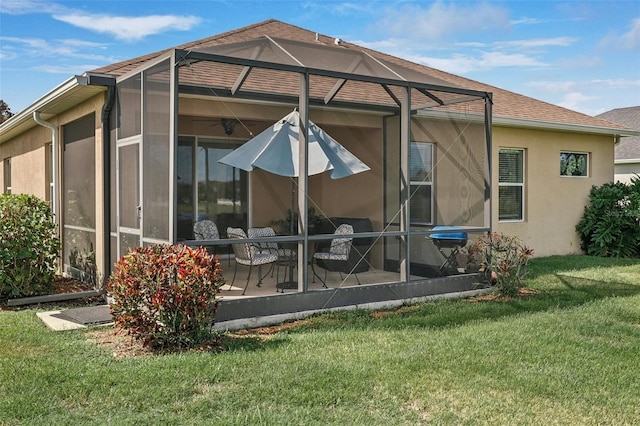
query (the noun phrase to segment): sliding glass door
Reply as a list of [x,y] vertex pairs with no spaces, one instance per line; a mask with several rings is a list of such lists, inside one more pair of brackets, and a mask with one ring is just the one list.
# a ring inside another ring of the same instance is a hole
[[192,226],[197,221],[207,219],[214,221],[224,237],[228,226],[247,228],[248,194],[248,174],[243,171],[220,163],[217,161],[240,145],[239,141],[189,136],[180,136],[178,150],[177,187],[178,197],[177,203],[178,225],[178,240],[184,240],[193,239]]

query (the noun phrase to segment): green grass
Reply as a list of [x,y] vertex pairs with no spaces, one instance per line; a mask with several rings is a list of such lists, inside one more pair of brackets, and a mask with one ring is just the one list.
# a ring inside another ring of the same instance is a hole
[[521,425],[611,425],[640,424],[640,261],[569,256],[534,259],[527,283],[541,293],[507,302],[447,300],[405,307],[373,316],[367,311],[331,313],[313,317],[298,327],[275,334],[265,341],[254,336],[227,338],[225,353],[197,352],[118,359],[108,350],[91,342],[87,331],[52,332],[45,328],[32,310],[0,313],[0,424],[138,424],[252,424],[357,424],[414,425],[418,424]]

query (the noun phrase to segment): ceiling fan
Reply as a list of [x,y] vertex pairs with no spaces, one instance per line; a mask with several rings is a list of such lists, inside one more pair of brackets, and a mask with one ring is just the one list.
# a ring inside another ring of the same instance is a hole
[[194,122],[197,121],[203,121],[210,122],[212,126],[221,125],[226,135],[232,135],[234,131],[235,125],[240,123],[240,120],[233,118],[220,118],[219,120],[211,118],[200,117],[198,118],[193,118],[190,120]]

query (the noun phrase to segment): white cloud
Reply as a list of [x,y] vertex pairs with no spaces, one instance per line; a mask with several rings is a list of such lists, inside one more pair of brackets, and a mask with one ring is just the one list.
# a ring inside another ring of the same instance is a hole
[[498,68],[519,67],[534,67],[541,68],[546,67],[550,65],[523,53],[506,53],[498,51],[482,51],[475,53],[454,53],[448,57],[436,57],[421,53],[412,45],[405,40],[395,39],[389,39],[371,43],[360,41],[354,43],[373,49],[385,52],[392,55],[404,58],[410,61],[428,66],[451,73],[464,75],[474,71],[486,71]]
[[547,22],[546,20],[543,20],[536,18],[523,17],[521,18],[510,21],[512,25],[521,25],[525,24],[526,25],[539,24]]
[[597,97],[585,95],[580,92],[571,92],[563,95],[562,100],[556,104],[558,105],[575,111],[579,111],[583,108],[582,104],[594,100],[598,99]]
[[531,57],[521,53],[509,54],[498,52],[488,52],[483,54],[480,63],[485,69],[489,69],[499,67],[544,67],[548,65]]
[[640,89],[640,80],[614,79],[599,79],[597,80],[592,80],[590,84],[609,89],[631,89],[633,88]]
[[464,75],[476,71],[487,71],[498,68],[519,67],[543,67],[547,65],[523,54],[506,54],[498,52],[486,52],[477,57],[466,55],[454,55],[449,58],[439,58],[420,56],[415,56],[409,59],[419,63],[452,73]]
[[408,36],[413,39],[430,40],[437,40],[452,34],[475,33],[482,31],[508,30],[511,26],[506,9],[486,3],[479,3],[472,6],[467,6],[463,3],[437,1],[426,9],[420,6],[410,5],[398,8],[388,8],[385,12],[384,17],[377,26],[380,30],[393,35],[401,35]]
[[39,58],[43,57],[62,58],[66,60],[81,59],[95,61],[104,63],[115,62],[117,58],[101,55],[95,52],[108,49],[106,44],[74,39],[46,40],[38,38],[4,37],[0,37],[2,49],[2,57],[14,58],[20,55]]
[[559,47],[566,47],[575,43],[579,39],[572,37],[557,37],[553,38],[538,38],[498,42],[494,43],[494,46],[499,47],[522,48]]
[[2,0],[0,3],[0,13],[15,15],[19,15],[35,13],[55,13],[60,12],[66,9],[65,7],[51,2],[32,0]]
[[640,80],[618,79],[594,79],[579,81],[539,81],[526,83],[526,86],[533,89],[535,93],[530,94],[539,99],[546,99],[550,102],[572,110],[579,111],[589,115],[596,115],[605,111],[621,106],[637,105],[637,94],[640,89]]
[[536,89],[543,92],[552,93],[559,93],[568,91],[573,90],[577,87],[578,83],[574,81],[535,81],[526,83],[526,86]]
[[59,74],[70,75],[79,74],[84,72],[90,70],[98,68],[103,65],[95,64],[91,64],[79,65],[75,64],[73,65],[41,65],[30,68],[31,70],[53,74]]
[[635,50],[640,49],[640,18],[632,19],[629,31],[621,35],[610,35],[604,38],[600,44],[603,47],[611,47],[623,50]]
[[109,34],[118,40],[131,41],[137,41],[147,36],[167,31],[177,30],[181,31],[190,30],[201,22],[201,18],[194,16],[166,15],[149,15],[136,17],[118,16],[102,14],[90,14],[53,2],[33,0],[1,0],[0,5],[0,13],[15,15],[42,13],[51,15],[56,20],[87,30],[98,33]]
[[602,58],[595,56],[580,55],[575,57],[563,57],[558,60],[558,66],[569,69],[583,69],[594,68],[602,65]]
[[130,41],[137,41],[147,36],[171,30],[189,30],[201,22],[200,18],[193,16],[161,15],[150,15],[138,17],[131,17],[104,15],[93,15],[87,14],[73,13],[62,15],[53,15],[54,19],[94,32],[108,34],[119,40]]

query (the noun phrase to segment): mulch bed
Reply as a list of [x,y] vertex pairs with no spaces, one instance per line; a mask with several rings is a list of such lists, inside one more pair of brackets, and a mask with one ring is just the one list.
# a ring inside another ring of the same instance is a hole
[[[99,304],[105,304],[104,297],[89,297],[89,298],[65,300],[47,303],[41,303],[33,305],[24,305],[7,307],[6,300],[0,301],[0,311],[14,311],[34,308],[34,307],[46,309],[62,309],[89,306],[93,306]],[[94,286],[74,278],[60,276],[56,276],[52,284],[53,290],[52,294],[57,294],[76,293],[95,290]]]

